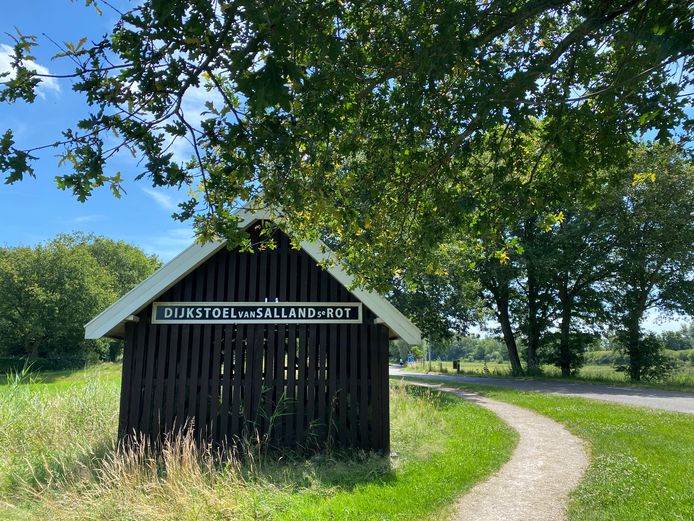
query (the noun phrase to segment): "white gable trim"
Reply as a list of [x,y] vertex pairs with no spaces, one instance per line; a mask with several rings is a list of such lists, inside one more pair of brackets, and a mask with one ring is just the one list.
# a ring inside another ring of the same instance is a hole
[[[106,336],[123,336],[125,322],[138,313],[163,293],[182,279],[224,246],[224,242],[211,242],[204,244],[193,244],[130,291],[85,325],[85,339],[96,339]],[[369,308],[400,338],[410,345],[421,344],[421,331],[388,301],[377,293],[361,289],[351,289],[351,293]],[[308,242],[302,241],[300,245],[316,262],[325,264],[328,272],[348,289],[354,279],[336,263],[322,242]],[[239,212],[242,218],[240,226],[245,229],[257,220],[272,219],[266,212]]]
[[317,263],[326,263],[326,270],[339,282],[348,289],[353,295],[370,309],[400,338],[410,345],[417,345],[421,343],[421,331],[394,306],[386,299],[378,293],[362,289],[349,289],[354,279],[346,272],[331,258],[331,254],[324,251],[325,245],[320,243],[311,243],[302,241],[300,245]]

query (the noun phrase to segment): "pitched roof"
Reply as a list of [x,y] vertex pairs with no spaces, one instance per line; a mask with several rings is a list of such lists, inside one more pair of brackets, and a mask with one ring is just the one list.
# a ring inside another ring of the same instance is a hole
[[[133,315],[138,313],[158,297],[203,263],[224,246],[225,242],[209,242],[204,244],[193,244],[119,299],[105,310],[85,325],[85,338],[94,339],[105,337],[122,337],[124,333],[124,324]],[[349,289],[354,279],[336,262],[329,262],[326,269],[335,279],[348,289],[354,296],[368,307],[391,331],[395,337],[400,338],[410,345],[421,344],[421,331],[397,309],[380,294],[363,289]],[[299,246],[318,263],[333,260],[327,246],[320,241],[312,242],[302,241]],[[241,228],[246,229],[258,220],[271,219],[268,213],[262,211],[256,212],[240,211]]]

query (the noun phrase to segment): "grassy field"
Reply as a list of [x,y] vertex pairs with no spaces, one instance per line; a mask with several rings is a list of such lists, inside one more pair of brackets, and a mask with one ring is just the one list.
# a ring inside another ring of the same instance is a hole
[[[694,416],[600,402],[593,400],[536,393],[497,389],[486,386],[458,385],[459,387],[474,391],[533,410],[563,424],[572,432],[589,443],[592,461],[586,476],[571,497],[569,515],[570,521],[600,521],[604,520],[645,521],[681,521],[694,519]],[[457,385],[447,381],[447,385]]]
[[307,459],[285,453],[281,460],[249,449],[243,460],[220,460],[210,451],[196,449],[189,439],[178,440],[156,457],[141,450],[114,451],[119,388],[119,366],[105,365],[83,371],[42,374],[38,383],[5,382],[0,388],[0,519],[111,520],[302,519],[441,519],[454,498],[501,466],[509,458],[517,435],[490,412],[451,396],[395,385],[391,390],[392,453],[388,458],[366,453],[355,454],[326,453]]
[[[659,382],[645,382],[637,384],[631,384],[624,373],[617,372],[611,365],[587,365],[582,368],[577,376],[568,378],[562,378],[560,370],[555,366],[543,365],[543,375],[531,377],[533,378],[558,379],[582,382],[628,385],[634,385],[655,388],[663,388],[694,391],[694,366],[684,365],[676,372],[669,377]],[[480,376],[511,376],[511,369],[509,363],[487,362],[466,362],[461,362],[461,374]],[[452,374],[456,372],[450,361],[432,361],[431,368],[432,373]],[[419,363],[403,369],[415,371],[428,371],[428,364]]]

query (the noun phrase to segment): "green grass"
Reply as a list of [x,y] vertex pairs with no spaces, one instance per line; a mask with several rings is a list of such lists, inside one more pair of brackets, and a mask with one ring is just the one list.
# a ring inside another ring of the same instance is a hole
[[439,519],[459,495],[500,467],[509,457],[518,436],[490,412],[455,397],[409,386],[394,386],[391,390],[391,456],[386,458],[371,453],[324,453],[308,459],[289,454],[265,457],[250,449],[242,460],[221,460],[211,452],[198,449],[187,439],[178,440],[157,456],[141,450],[114,451],[119,389],[118,366],[110,365],[80,371],[42,374],[41,383],[0,385],[0,519],[109,519],[136,520],[213,519]]
[[[564,381],[570,381],[616,385],[625,385],[637,387],[670,389],[688,391],[694,391],[694,366],[684,365],[669,377],[659,382],[646,382],[631,384],[624,373],[617,372],[611,365],[585,365],[576,377],[563,378],[559,369],[551,365],[542,365],[543,375],[524,378],[534,379],[560,379]],[[473,362],[463,361],[461,365],[460,374],[475,376],[511,376],[511,369],[509,364],[504,362]],[[432,361],[430,373],[452,374],[456,373],[450,361]],[[403,369],[406,371],[428,372],[428,364],[417,364]]]
[[[101,363],[78,370],[66,370],[35,372],[30,372],[28,376],[30,382],[28,387],[43,392],[54,392],[71,387],[76,384],[84,384],[94,380],[100,383],[109,383],[120,385],[122,365],[119,363]],[[7,373],[0,375],[0,393],[6,392],[9,388],[7,385]]]
[[590,443],[591,464],[585,477],[571,497],[569,515],[570,521],[622,520],[627,521],[694,520],[694,416],[577,398],[493,388],[486,386],[464,385],[446,381],[446,385],[454,385],[533,410],[564,424],[571,432]]

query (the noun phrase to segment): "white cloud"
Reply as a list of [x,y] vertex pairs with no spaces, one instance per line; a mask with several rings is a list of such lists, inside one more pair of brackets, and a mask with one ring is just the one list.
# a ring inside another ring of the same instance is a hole
[[166,151],[173,154],[173,160],[177,162],[182,163],[189,161],[193,156],[194,150],[189,141],[182,137],[178,136],[172,138]]
[[146,194],[159,206],[163,209],[169,211],[174,211],[177,207],[177,203],[172,196],[163,192],[154,190],[149,188],[141,187],[142,191]]
[[[11,72],[10,78],[14,76],[14,72],[11,67],[12,57],[14,50],[11,46],[4,44],[0,44],[0,74],[2,73]],[[60,86],[56,78],[41,78],[42,81],[37,90],[38,96],[45,100],[45,91],[50,90],[56,92],[60,92]],[[51,74],[48,68],[31,61],[25,62],[28,69],[32,70],[40,74]],[[3,79],[7,79],[5,76]]]
[[96,214],[95,214],[91,214],[89,215],[85,215],[76,217],[71,221],[74,223],[78,224],[82,224],[96,221],[100,220],[104,216]]
[[149,254],[154,254],[161,258],[165,263],[180,253],[194,242],[195,238],[193,230],[189,227],[181,228],[172,229],[156,237],[150,238],[146,241],[136,241],[141,248]]
[[212,116],[201,113],[208,111],[205,102],[212,102],[218,109],[223,104],[223,98],[216,88],[209,91],[202,85],[201,86],[188,88],[183,96],[182,107],[188,121],[195,127],[199,127],[202,120]]

